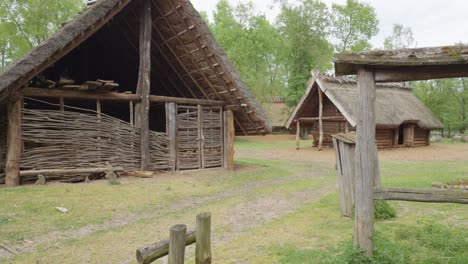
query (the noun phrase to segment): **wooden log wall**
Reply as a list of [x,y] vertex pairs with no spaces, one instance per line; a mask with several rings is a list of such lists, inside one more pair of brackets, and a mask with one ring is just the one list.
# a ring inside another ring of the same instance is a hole
[[[63,112],[51,110],[37,110],[23,109],[23,138],[25,146],[21,161],[21,169],[70,169],[84,167],[104,166],[108,163],[114,166],[120,166],[128,170],[139,170],[141,165],[140,144],[140,130],[121,120],[102,114],[97,118],[96,114],[90,114],[67,111]],[[151,170],[157,171],[170,169],[172,165],[169,155],[168,139],[165,133],[159,133],[151,131],[150,138]]]
[[413,146],[417,147],[422,146],[429,146],[430,144],[430,130],[419,128],[421,127],[416,126],[414,130],[414,141]]
[[378,148],[381,149],[385,148],[389,148],[393,147],[393,140],[394,134],[393,129],[376,129],[376,143]]
[[6,154],[7,148],[6,150],[7,140],[7,124],[6,113],[6,109],[0,105],[0,177],[4,177],[5,170]]

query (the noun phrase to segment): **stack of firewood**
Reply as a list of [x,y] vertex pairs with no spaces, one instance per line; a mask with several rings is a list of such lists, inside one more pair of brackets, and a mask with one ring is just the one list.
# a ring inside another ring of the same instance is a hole
[[85,91],[94,91],[109,92],[115,90],[120,85],[112,80],[103,80],[99,79],[95,81],[87,81],[82,84],[76,84],[76,81],[70,79],[62,78],[57,82],[47,79],[43,77],[39,77],[34,80],[32,84],[34,87],[54,89],[72,90]]

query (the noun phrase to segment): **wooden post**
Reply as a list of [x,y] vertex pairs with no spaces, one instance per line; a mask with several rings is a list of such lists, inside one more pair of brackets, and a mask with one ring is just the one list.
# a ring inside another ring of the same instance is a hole
[[[168,255],[169,249],[169,240],[164,240],[159,242],[137,249],[136,254],[137,262],[141,264],[148,264],[152,263],[158,259]],[[195,231],[190,231],[192,232],[187,232],[185,239],[185,244],[186,246],[194,244],[196,241],[196,236]]]
[[141,101],[136,106],[135,122],[137,127],[141,129],[141,170],[146,171],[150,162],[149,137],[149,110],[150,106],[149,102],[150,90],[151,60],[151,42],[152,40],[151,35],[152,29],[151,6],[151,2],[148,0],[143,0],[142,3],[140,18],[140,60],[138,81],[137,90],[137,94],[141,96]]
[[129,104],[129,111],[130,119],[129,117],[130,123],[133,127],[135,125],[134,118],[134,105],[133,101],[130,101]]
[[398,147],[399,135],[399,128],[395,128],[397,129],[394,129],[394,148],[397,148]]
[[203,213],[198,215],[197,214],[196,225],[196,264],[211,264],[212,260],[211,249],[211,213]]
[[5,182],[7,187],[14,187],[20,185],[20,164],[22,148],[22,120],[21,115],[22,99],[20,99],[15,102],[9,102],[7,105],[7,116],[8,120],[7,141],[7,150],[5,171],[6,173]]
[[224,112],[224,121],[223,119],[224,127],[224,142],[225,146],[224,151],[224,160],[225,168],[228,170],[234,170],[234,144],[235,134],[234,119],[234,115],[232,111],[228,110]]
[[66,111],[65,110],[64,98],[62,97],[59,98],[60,110],[62,112]]
[[333,142],[336,152],[337,168],[338,184],[340,195],[340,202],[342,215],[347,217],[351,216],[355,198],[354,189],[355,184],[354,183],[355,174],[354,165],[355,161],[354,157],[355,153],[355,144],[348,144],[342,141],[333,138]]
[[373,254],[373,241],[372,241],[374,226],[374,213],[373,192],[375,179],[377,152],[375,140],[376,127],[375,108],[375,97],[376,93],[375,84],[375,77],[373,69],[365,67],[358,69],[357,78],[359,94],[359,99],[357,131],[355,163],[355,218],[354,241],[356,246],[370,256]]
[[301,121],[297,120],[296,125],[296,150],[299,150],[300,148],[300,122]]
[[408,124],[404,126],[404,135],[403,140],[404,138],[404,144],[406,147],[410,147],[413,146],[414,140],[414,129],[415,125],[413,124]]
[[166,129],[169,139],[169,150],[172,167],[172,172],[176,172],[177,158],[177,125],[176,104],[174,103],[166,103]]
[[323,94],[320,88],[318,88],[319,102],[319,143],[318,150],[320,151],[322,150],[323,138],[323,119],[322,121],[323,113]]
[[168,260],[168,264],[184,264],[185,253],[186,239],[186,231],[187,229],[185,225],[175,225],[170,229],[169,250]]
[[203,110],[201,105],[199,105],[197,106],[198,114],[198,136],[199,152],[200,150],[199,157],[199,168],[203,169],[205,168],[204,161],[204,145],[203,126]]

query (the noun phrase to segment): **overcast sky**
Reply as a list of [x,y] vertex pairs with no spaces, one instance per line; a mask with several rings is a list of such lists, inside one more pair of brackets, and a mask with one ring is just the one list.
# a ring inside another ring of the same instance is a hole
[[[370,3],[376,10],[380,23],[379,27],[380,33],[370,41],[376,47],[382,47],[384,38],[392,33],[393,24],[398,23],[412,28],[414,35],[418,47],[435,46],[452,45],[458,42],[463,42],[468,43],[468,0],[365,0],[364,2]],[[270,20],[274,19],[279,10],[270,9],[274,0],[252,0],[258,10],[266,15]],[[210,16],[218,0],[191,0],[197,10],[209,12]],[[327,4],[336,3],[343,4],[347,0],[321,0]],[[229,0],[231,3],[248,2],[248,0]]]

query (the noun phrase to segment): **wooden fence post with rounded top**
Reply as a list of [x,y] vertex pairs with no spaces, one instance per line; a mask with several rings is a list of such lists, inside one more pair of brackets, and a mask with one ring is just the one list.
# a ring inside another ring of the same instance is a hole
[[186,238],[186,232],[187,228],[186,225],[174,225],[170,230],[169,248],[168,263],[171,264],[184,264],[185,252],[186,241],[185,236]]
[[212,260],[211,249],[211,213],[203,213],[198,215],[197,214],[196,223],[196,264],[211,264]]

